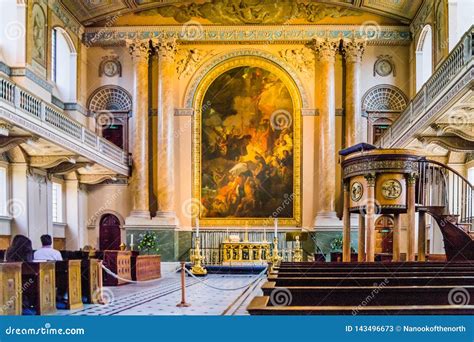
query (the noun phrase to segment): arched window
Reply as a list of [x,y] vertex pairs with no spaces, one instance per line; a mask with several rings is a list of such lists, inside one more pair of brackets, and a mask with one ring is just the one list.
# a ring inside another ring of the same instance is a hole
[[369,89],[362,98],[362,111],[363,115],[367,116],[368,122],[368,141],[371,143],[376,143],[385,132],[398,117],[402,111],[406,108],[408,102],[406,97],[400,89],[394,86],[386,84],[382,84]]
[[66,31],[58,26],[52,29],[52,36],[51,77],[52,81],[55,82],[59,97],[63,102],[76,102],[77,63],[77,54],[73,43]]
[[96,119],[96,133],[123,149],[128,150],[128,120],[132,107],[132,99],[130,94],[124,89],[118,86],[110,85],[106,85],[95,90],[90,97],[88,101],[88,107],[89,111]]
[[432,73],[433,44],[432,29],[430,25],[426,25],[423,29],[421,33],[417,44],[416,55],[416,91],[419,91],[424,83],[428,80]]
[[448,20],[449,42],[449,50],[451,51],[453,47],[457,44],[462,36],[470,27],[474,21],[474,1],[470,0],[448,0]]

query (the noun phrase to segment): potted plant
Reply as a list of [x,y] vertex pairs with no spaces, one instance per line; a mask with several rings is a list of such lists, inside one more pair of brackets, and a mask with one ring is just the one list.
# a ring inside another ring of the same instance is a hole
[[[330,250],[331,248],[330,259],[332,261],[340,262],[342,261],[343,253],[342,254],[343,246],[343,238],[342,234],[339,236],[334,238],[330,243]],[[357,262],[358,258],[355,249],[351,246],[350,250],[351,252],[351,261],[353,262]]]
[[144,234],[140,234],[139,238],[141,238],[137,247],[141,254],[151,255],[152,254],[158,254],[159,249],[158,246],[158,241],[156,233],[152,232],[145,232]]

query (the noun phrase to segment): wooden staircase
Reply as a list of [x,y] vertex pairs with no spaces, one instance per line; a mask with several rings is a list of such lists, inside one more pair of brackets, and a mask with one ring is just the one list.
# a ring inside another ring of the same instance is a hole
[[474,235],[473,224],[474,190],[473,185],[464,177],[455,170],[439,162],[428,160],[423,160],[419,162],[419,177],[417,187],[417,211],[429,214],[436,222],[442,233],[446,255],[448,261],[452,261],[474,260]]

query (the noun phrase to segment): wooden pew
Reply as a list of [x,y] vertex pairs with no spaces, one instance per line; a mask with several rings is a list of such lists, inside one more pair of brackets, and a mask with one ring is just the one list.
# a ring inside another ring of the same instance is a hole
[[42,315],[55,312],[56,310],[56,292],[55,269],[55,262],[24,262],[22,265],[22,273],[23,293],[22,291],[23,311],[23,315]]
[[277,277],[272,275],[268,277],[268,282],[274,282],[277,287],[305,286],[370,286],[374,284],[386,284],[389,286],[413,286],[446,285],[459,286],[470,285],[474,285],[474,276],[466,276],[462,277],[454,276],[434,276],[436,277],[427,276],[413,277],[409,275],[405,276],[395,277],[391,275],[368,277],[355,276],[351,275],[346,277]]
[[381,306],[351,306],[347,305],[339,306],[274,306],[270,305],[270,297],[266,296],[256,296],[251,302],[247,308],[248,312],[252,315],[472,315],[474,311],[474,305],[457,306],[447,305],[403,305]]
[[83,307],[82,298],[81,269],[81,260],[66,260],[64,261],[56,261],[55,266],[56,282],[57,286],[56,291],[56,305],[58,309],[78,309]]
[[21,263],[17,262],[13,262],[11,263],[0,263],[0,315],[21,315],[22,311],[22,292],[21,269]]
[[157,279],[161,277],[161,257],[158,255],[140,255],[136,254],[131,256],[131,275],[133,280],[138,281]]
[[[443,285],[439,286],[390,286],[390,284],[383,286],[377,285],[373,286],[297,286],[277,287],[274,282],[267,282],[262,287],[263,294],[270,297],[273,291],[290,291],[292,299],[291,305],[300,306],[322,305],[327,306],[338,305],[336,306],[347,305],[356,306],[366,302],[366,306],[383,305],[381,306],[394,305],[449,305],[449,293],[458,286]],[[470,305],[474,305],[474,285],[464,285],[463,287],[471,297]],[[368,301],[367,298],[373,298]]]
[[103,286],[102,281],[102,274],[101,261],[97,259],[87,259],[85,260],[81,260],[82,290],[82,299],[84,303],[93,304],[101,304],[100,290]]
[[[109,251],[105,250],[107,251],[103,251],[103,262],[105,267],[106,267],[115,274],[116,274],[123,279],[127,279],[131,280],[131,253],[128,251]],[[116,286],[120,285],[127,284],[127,282],[123,280],[118,279],[110,275],[104,270],[103,275],[103,282],[105,286]]]

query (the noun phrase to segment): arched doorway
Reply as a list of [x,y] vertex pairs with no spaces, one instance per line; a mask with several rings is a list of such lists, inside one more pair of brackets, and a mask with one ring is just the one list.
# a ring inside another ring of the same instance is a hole
[[384,216],[379,217],[376,221],[375,226],[376,234],[376,238],[375,253],[385,253],[389,254],[393,253],[393,230],[394,222],[392,216]]
[[100,250],[119,250],[121,241],[120,222],[118,218],[114,215],[110,214],[106,214],[101,217],[100,221],[99,242],[99,246]]

